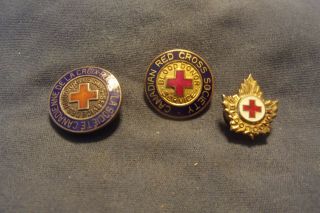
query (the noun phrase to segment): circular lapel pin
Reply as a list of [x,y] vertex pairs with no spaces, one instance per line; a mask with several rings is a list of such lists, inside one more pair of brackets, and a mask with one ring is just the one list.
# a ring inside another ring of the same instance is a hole
[[223,95],[224,116],[226,121],[229,123],[231,131],[244,134],[249,136],[253,139],[257,135],[270,133],[271,129],[271,125],[272,120],[276,117],[278,106],[278,101],[266,100],[264,99],[263,94],[258,84],[250,74],[249,77],[242,84],[238,94],[231,96],[227,96]]
[[103,127],[112,121],[118,112],[121,104],[122,95],[121,94],[121,89],[118,81],[109,71],[96,67],[85,67],[83,68],[79,68],[69,72],[62,76],[54,86],[50,95],[49,111],[52,119],[59,127],[70,132],[77,133],[86,133],[94,131]]
[[174,49],[161,54],[154,59],[150,65],[147,71],[145,86],[145,90],[146,96],[152,106],[160,113],[170,118],[181,119],[193,117],[203,111],[208,105],[211,99],[213,88],[213,78],[208,64],[199,56],[191,51],[179,49]]

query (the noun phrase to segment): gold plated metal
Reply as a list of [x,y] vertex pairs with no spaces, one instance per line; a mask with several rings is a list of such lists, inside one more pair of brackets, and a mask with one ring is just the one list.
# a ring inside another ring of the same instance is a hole
[[72,118],[80,120],[92,118],[101,111],[102,111],[108,99],[108,91],[106,83],[97,77],[91,76],[82,76],[75,79],[67,83],[65,87],[62,89],[60,98],[61,108],[64,113],[68,115]]
[[[194,67],[191,63],[187,64],[186,62],[178,61],[174,61],[166,65],[160,70],[156,81],[157,89],[161,97],[169,104],[176,106],[185,106],[191,103],[198,98],[201,93],[203,82],[199,70]],[[175,82],[177,77],[181,76],[181,78],[184,84],[184,87],[178,87]],[[185,68],[188,67],[188,69]]]
[[49,112],[53,122],[66,131],[74,133],[88,133],[100,129],[110,123],[118,113],[121,105],[122,95],[120,85],[115,76],[108,71],[102,68],[91,66],[76,69],[68,72],[59,79],[54,86],[50,94],[49,107]]
[[213,91],[213,77],[211,73],[209,65],[198,55],[188,50],[178,49],[173,49],[160,54],[156,57],[154,59],[147,70],[145,86],[145,94],[152,107],[161,114],[167,117],[175,119],[185,119],[194,117],[202,112],[207,108],[210,102]]
[[248,78],[244,80],[239,90],[238,94],[231,96],[227,96],[223,95],[223,99],[224,115],[226,121],[230,126],[230,130],[239,133],[250,136],[253,140],[255,136],[262,134],[269,134],[271,130],[271,122],[276,116],[278,108],[278,101],[269,100],[265,100],[262,92],[256,80],[255,81],[250,73]]

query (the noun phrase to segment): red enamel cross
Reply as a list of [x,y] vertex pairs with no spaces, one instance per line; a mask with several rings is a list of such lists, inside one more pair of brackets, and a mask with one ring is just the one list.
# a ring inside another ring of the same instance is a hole
[[98,100],[98,90],[91,91],[89,87],[89,83],[82,83],[80,84],[79,85],[79,90],[78,92],[70,93],[70,95],[69,102],[72,103],[77,102],[78,104],[78,110],[89,109],[89,101],[94,100]]
[[192,79],[185,79],[185,75],[184,77],[185,71],[183,70],[179,70],[181,71],[176,71],[176,78],[174,79],[168,79],[167,82],[167,87],[171,87],[175,88],[176,95],[182,97],[184,96],[184,89],[187,88],[192,88]]
[[256,116],[256,112],[261,112],[261,107],[257,106],[256,107],[255,100],[250,100],[249,103],[249,105],[243,105],[243,110],[245,111],[249,111],[249,117],[251,118],[255,118]]

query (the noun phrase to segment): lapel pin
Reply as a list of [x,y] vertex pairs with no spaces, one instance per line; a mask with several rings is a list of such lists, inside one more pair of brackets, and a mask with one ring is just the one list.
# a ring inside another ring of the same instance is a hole
[[237,133],[241,133],[249,136],[253,139],[257,136],[261,134],[269,134],[271,130],[271,122],[276,116],[278,108],[278,101],[269,100],[265,100],[262,92],[257,82],[250,74],[248,78],[244,80],[239,90],[238,94],[231,96],[227,96],[223,95],[224,117],[226,121],[230,126],[230,130]]
[[213,90],[213,78],[208,64],[199,56],[191,51],[179,49],[174,49],[161,54],[154,59],[147,70],[145,86],[145,94],[151,105],[157,111],[164,116],[176,119],[184,119],[193,117],[203,111],[207,107],[210,102]]
[[117,114],[120,108],[122,96],[121,93],[121,89],[118,80],[107,70],[97,67],[84,67],[73,70],[67,73],[60,78],[54,86],[50,94],[49,107],[50,115],[55,124],[67,131],[75,133],[85,133],[92,132],[101,128],[110,123]]

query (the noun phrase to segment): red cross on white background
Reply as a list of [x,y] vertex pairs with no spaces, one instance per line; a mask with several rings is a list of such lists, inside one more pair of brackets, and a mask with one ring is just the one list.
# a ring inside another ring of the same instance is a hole
[[255,100],[250,99],[249,101],[249,105],[243,105],[243,109],[244,111],[248,111],[249,113],[249,117],[252,118],[256,118],[256,112],[261,112],[261,107],[256,105]]

